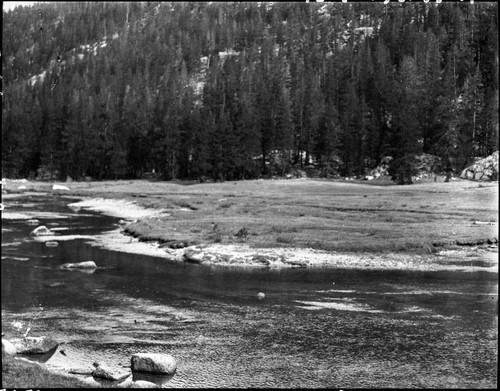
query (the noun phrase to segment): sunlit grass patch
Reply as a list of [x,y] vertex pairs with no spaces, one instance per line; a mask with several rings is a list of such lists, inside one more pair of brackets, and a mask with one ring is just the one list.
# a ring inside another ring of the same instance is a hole
[[64,389],[73,388],[88,388],[89,386],[84,382],[72,376],[65,376],[61,374],[56,374],[49,371],[41,365],[31,363],[11,358],[2,357],[2,388],[60,388]]

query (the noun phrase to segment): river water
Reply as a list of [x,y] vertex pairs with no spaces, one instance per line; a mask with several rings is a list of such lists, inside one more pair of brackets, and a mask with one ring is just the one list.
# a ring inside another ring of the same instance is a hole
[[[118,219],[86,211],[76,212],[68,207],[69,199],[30,195],[6,200],[10,217],[2,220],[2,331],[9,337],[19,337],[30,327],[30,336],[50,335],[61,342],[61,350],[49,356],[32,357],[56,369],[92,368],[93,361],[101,361],[116,369],[129,370],[131,354],[142,352],[162,352],[174,355],[178,360],[178,370],[172,378],[162,379],[165,387],[347,387],[409,387],[469,388],[497,387],[498,274],[475,268],[468,272],[429,272],[322,269],[251,270],[190,264],[147,256],[115,252],[92,245],[92,239],[55,240],[59,245],[51,247],[30,237],[29,233],[38,225],[45,225],[62,237],[68,235],[94,236],[117,228]],[[57,269],[61,263],[93,261],[99,266],[94,272]],[[27,219],[35,217],[40,224],[30,225]],[[262,291],[266,298],[259,300],[255,295]]]

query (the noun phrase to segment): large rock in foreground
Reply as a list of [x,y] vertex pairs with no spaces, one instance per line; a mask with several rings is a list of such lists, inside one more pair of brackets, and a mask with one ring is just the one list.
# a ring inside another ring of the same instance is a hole
[[153,374],[164,375],[172,375],[176,372],[177,364],[176,359],[172,356],[168,354],[150,353],[138,353],[131,356],[131,365],[132,371],[144,372]]
[[40,226],[33,230],[30,234],[32,236],[38,237],[39,236],[49,236],[54,235],[54,233],[44,226]]
[[475,180],[487,181],[494,180],[498,180],[499,160],[499,152],[497,151],[489,156],[485,158],[481,159],[476,159],[472,165],[466,168],[461,172],[460,177],[464,179]]
[[56,340],[50,337],[43,336],[39,337],[24,337],[26,338],[11,340],[16,349],[18,354],[44,354],[52,351],[57,348],[59,344]]

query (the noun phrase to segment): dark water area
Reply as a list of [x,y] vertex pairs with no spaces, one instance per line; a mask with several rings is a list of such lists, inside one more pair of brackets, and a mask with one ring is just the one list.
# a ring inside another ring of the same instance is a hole
[[[161,258],[116,252],[91,245],[91,239],[59,240],[55,248],[31,239],[28,233],[36,227],[28,224],[26,218],[2,219],[2,332],[17,338],[29,324],[31,335],[51,335],[65,344],[66,357],[56,353],[44,361],[57,368],[89,367],[96,360],[107,362],[111,366],[126,368],[130,362],[130,355],[139,352],[168,352],[179,359],[178,372],[164,385],[181,387],[497,387],[498,274],[479,270],[470,272],[425,272],[336,269],[244,269],[188,264]],[[8,200],[6,211],[43,216],[35,218],[59,235],[96,235],[118,227],[118,219],[86,211],[76,212],[67,207],[69,200],[56,197],[27,197]],[[99,266],[94,272],[57,269],[61,263],[93,261]],[[260,291],[266,295],[261,301],[256,296]]]

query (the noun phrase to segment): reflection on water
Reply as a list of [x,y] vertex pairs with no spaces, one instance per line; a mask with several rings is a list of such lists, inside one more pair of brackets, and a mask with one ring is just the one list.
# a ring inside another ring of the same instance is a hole
[[[169,352],[180,359],[178,373],[166,385],[176,387],[210,386],[305,387],[411,387],[490,386],[496,384],[496,334],[498,291],[497,276],[492,273],[377,271],[330,269],[241,270],[222,267],[187,264],[157,258],[114,252],[91,246],[84,240],[59,241],[57,246],[49,247],[28,237],[33,228],[23,220],[9,219],[2,222],[2,331],[17,337],[12,321],[30,322],[40,305],[44,313],[31,325],[33,335],[52,335],[64,344],[65,356],[56,351],[46,362],[55,367],[89,367],[97,359],[117,368],[129,368],[131,354],[141,352]],[[76,216],[61,200],[33,198],[10,206],[19,216],[28,212],[40,220],[40,225],[58,228],[65,235],[91,235],[116,228],[117,219],[89,213]],[[99,266],[91,273],[56,268],[63,263],[93,261]],[[257,292],[266,293],[263,301],[256,298]]]

